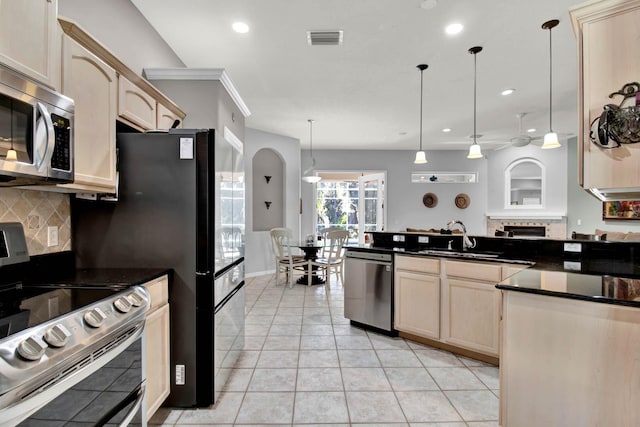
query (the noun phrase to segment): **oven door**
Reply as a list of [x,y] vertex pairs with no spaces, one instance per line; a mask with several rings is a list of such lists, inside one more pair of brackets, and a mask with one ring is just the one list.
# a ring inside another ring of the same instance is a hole
[[[113,342],[87,356],[73,368],[77,371],[59,383],[51,385],[52,381],[23,398],[21,402],[11,407],[8,412],[0,414],[0,419],[7,415],[7,424],[0,420],[0,425],[16,425],[17,420],[21,421],[17,426],[40,426],[55,427],[83,425],[90,426],[146,426],[145,411],[145,371],[143,365],[144,327],[138,329],[137,333],[119,342]],[[76,382],[72,387],[65,387],[65,382]],[[17,416],[29,414],[27,419]],[[33,412],[34,404],[38,409]],[[40,404],[41,400],[47,403]]]

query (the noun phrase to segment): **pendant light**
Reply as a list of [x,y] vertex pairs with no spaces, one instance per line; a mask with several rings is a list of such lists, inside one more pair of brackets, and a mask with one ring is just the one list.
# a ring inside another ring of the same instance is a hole
[[423,164],[427,163],[426,155],[422,148],[422,143],[423,125],[422,127],[423,119],[423,74],[424,70],[428,68],[428,64],[420,64],[416,66],[420,71],[421,76],[420,95],[420,131],[419,138],[420,146],[419,151],[416,152],[416,156],[413,164]]
[[477,142],[476,122],[477,110],[476,105],[477,97],[476,82],[477,68],[476,63],[477,53],[482,52],[482,47],[476,46],[469,49],[468,52],[474,55],[474,112],[473,135],[473,143],[470,147],[467,157],[469,159],[476,159],[483,158],[480,145]]
[[552,34],[551,30],[559,24],[559,20],[550,20],[542,24],[542,29],[549,30],[549,132],[544,135],[544,141],[541,149],[547,149],[557,148],[562,145],[559,143],[557,134],[552,130]]
[[17,161],[17,153],[13,146],[12,141],[11,143],[11,148],[8,150],[7,151],[5,159],[7,161]]
[[312,133],[312,128],[314,120],[312,119],[308,119],[310,130],[310,151],[311,165],[304,173],[302,180],[309,183],[315,183],[319,182],[322,178],[314,174],[313,171],[315,167],[315,159],[313,156]]

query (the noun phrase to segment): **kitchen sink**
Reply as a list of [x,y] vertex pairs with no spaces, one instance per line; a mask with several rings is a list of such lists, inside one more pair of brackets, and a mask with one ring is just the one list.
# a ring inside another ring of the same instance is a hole
[[466,258],[479,259],[490,259],[499,258],[501,254],[492,253],[470,252],[464,252],[445,250],[425,249],[417,252],[426,255],[445,256]]

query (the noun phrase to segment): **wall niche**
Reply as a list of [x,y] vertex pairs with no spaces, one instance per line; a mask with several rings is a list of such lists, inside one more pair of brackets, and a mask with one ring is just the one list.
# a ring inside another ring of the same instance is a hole
[[253,198],[252,202],[253,210],[253,231],[268,231],[273,228],[280,227],[284,227],[285,210],[284,203],[284,196],[285,192],[284,183],[284,162],[281,156],[274,150],[267,148],[263,148],[256,152],[252,160],[253,186]]

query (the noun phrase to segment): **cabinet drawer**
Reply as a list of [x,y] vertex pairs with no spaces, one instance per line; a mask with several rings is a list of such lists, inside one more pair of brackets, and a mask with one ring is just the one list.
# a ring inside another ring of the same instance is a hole
[[459,261],[445,260],[445,266],[447,277],[457,277],[497,283],[502,280],[502,266],[499,264],[480,263]]
[[440,274],[440,260],[438,259],[417,257],[403,256],[395,256],[395,268],[397,269],[427,273],[436,274]]
[[161,306],[166,304],[168,301],[168,276],[165,275],[144,284],[150,295],[151,299],[151,305],[150,312]]

